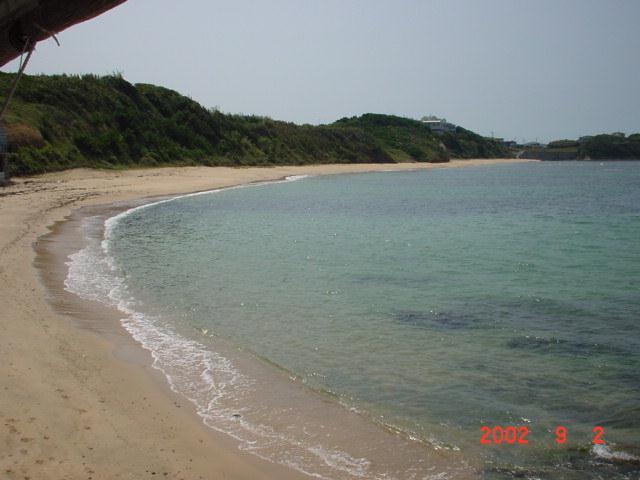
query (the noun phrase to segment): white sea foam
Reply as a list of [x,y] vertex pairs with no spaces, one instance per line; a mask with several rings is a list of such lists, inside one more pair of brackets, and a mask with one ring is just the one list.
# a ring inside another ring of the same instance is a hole
[[607,445],[594,445],[591,451],[595,456],[605,460],[636,463],[640,463],[640,457],[633,455],[623,451],[617,451],[613,450]]
[[[135,299],[131,297],[114,261],[108,254],[109,238],[115,224],[113,217],[106,222],[110,229],[103,240],[88,238],[86,247],[69,256],[68,266],[69,270],[65,282],[65,289],[84,299],[96,301],[118,309],[124,315],[121,321],[123,326],[142,347],[150,351],[153,359],[153,366],[164,373],[172,389],[184,396],[195,404],[199,413],[206,413],[210,418],[213,412],[229,421],[237,411],[231,412],[215,407],[225,395],[232,395],[233,391],[250,385],[250,380],[236,370],[228,359],[208,349],[201,343],[184,337],[158,318],[138,311]],[[85,231],[95,227],[96,217],[85,218]]]
[[300,180],[302,179],[311,177],[311,175],[293,175],[285,177],[286,182],[287,181],[293,181]]
[[369,472],[370,461],[364,458],[355,458],[343,452],[337,450],[327,449],[319,445],[310,448],[310,451],[315,454],[325,462],[326,464],[335,469],[348,472],[359,477],[363,477]]
[[[132,208],[107,219],[104,223],[103,238],[88,233],[100,229],[101,217],[86,217],[83,222],[87,243],[84,248],[68,257],[68,274],[64,282],[66,290],[84,299],[99,302],[115,308],[123,314],[121,324],[143,348],[149,351],[153,359],[153,367],[163,372],[172,390],[190,400],[207,426],[230,435],[240,441],[239,447],[269,461],[285,465],[317,478],[328,479],[335,475],[341,478],[361,478],[369,475],[370,462],[363,458],[354,458],[345,452],[314,443],[307,444],[295,436],[278,432],[268,425],[251,423],[245,419],[244,407],[224,400],[246,397],[251,394],[253,381],[238,370],[230,360],[195,340],[184,337],[162,319],[139,311],[136,300],[132,297],[112,255],[112,242],[118,223],[135,212],[180,198],[218,192],[218,189],[170,198]],[[300,175],[288,177],[283,181],[293,181],[308,177]],[[325,465],[320,474],[312,465]]]

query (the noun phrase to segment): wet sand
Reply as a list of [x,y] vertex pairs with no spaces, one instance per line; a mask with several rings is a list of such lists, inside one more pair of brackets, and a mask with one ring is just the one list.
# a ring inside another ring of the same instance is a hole
[[[0,191],[0,477],[9,479],[40,478],[179,478],[280,479],[307,478],[298,472],[272,464],[238,450],[233,440],[204,426],[189,402],[172,393],[150,363],[150,359],[114,320],[114,312],[80,300],[62,290],[62,282],[66,274],[63,264],[52,255],[64,256],[78,247],[77,222],[91,208],[113,203],[204,190],[295,175],[434,168],[443,168],[516,162],[520,160],[470,160],[439,164],[333,165],[239,169],[196,167],[114,171],[76,170],[21,179]],[[72,213],[83,206],[85,211]]]

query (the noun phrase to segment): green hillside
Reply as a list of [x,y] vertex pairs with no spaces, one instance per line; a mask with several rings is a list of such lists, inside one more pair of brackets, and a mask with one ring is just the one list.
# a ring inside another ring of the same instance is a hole
[[505,157],[509,153],[502,143],[481,136],[461,127],[457,127],[455,132],[438,135],[432,134],[427,126],[419,121],[396,116],[372,114],[366,114],[359,117],[344,118],[333,124],[347,127],[358,128],[375,137],[386,151],[397,161],[407,161],[411,160],[432,162],[437,161],[447,161],[450,157],[457,158],[486,158]]
[[590,137],[581,142],[578,149],[580,158],[601,159],[640,159],[640,134],[634,134],[627,136],[621,133],[608,135],[602,134]]
[[[113,168],[170,165],[227,165],[231,166],[284,164],[394,162],[403,161],[440,162],[455,158],[507,156],[507,151],[501,145],[463,129],[440,137],[433,134],[420,122],[395,116],[368,114],[322,126],[298,125],[262,117],[234,115],[208,110],[189,98],[169,89],[145,84],[133,85],[119,76],[24,76],[5,119],[11,149],[9,164],[11,173],[22,175],[78,167]],[[0,92],[7,92],[13,75],[0,73]]]
[[522,158],[531,158],[547,160],[640,160],[640,134],[636,133],[627,136],[621,132],[611,134],[602,134],[582,137],[577,140],[562,139],[550,142],[547,146],[529,149],[522,154]]

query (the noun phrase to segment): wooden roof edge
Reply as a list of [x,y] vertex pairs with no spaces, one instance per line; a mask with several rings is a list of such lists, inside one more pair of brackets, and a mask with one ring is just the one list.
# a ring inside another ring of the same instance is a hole
[[19,56],[23,51],[27,40],[37,43],[72,26],[95,17],[125,2],[127,0],[41,0],[37,2],[30,0],[0,0],[0,67]]

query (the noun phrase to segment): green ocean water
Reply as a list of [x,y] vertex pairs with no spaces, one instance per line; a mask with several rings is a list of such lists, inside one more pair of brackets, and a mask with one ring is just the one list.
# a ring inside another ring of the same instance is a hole
[[[380,423],[393,426],[435,448],[458,450],[477,464],[482,478],[640,478],[640,162],[540,163],[316,177],[281,183],[259,185],[178,199],[128,213],[111,227],[107,250],[139,313],[163,319],[188,337],[202,330],[273,364],[318,391],[330,392],[339,402]],[[528,426],[528,445],[480,445],[481,426]],[[603,426],[606,445],[593,448],[593,427]],[[560,425],[568,429],[568,442],[558,445],[554,431]]]

